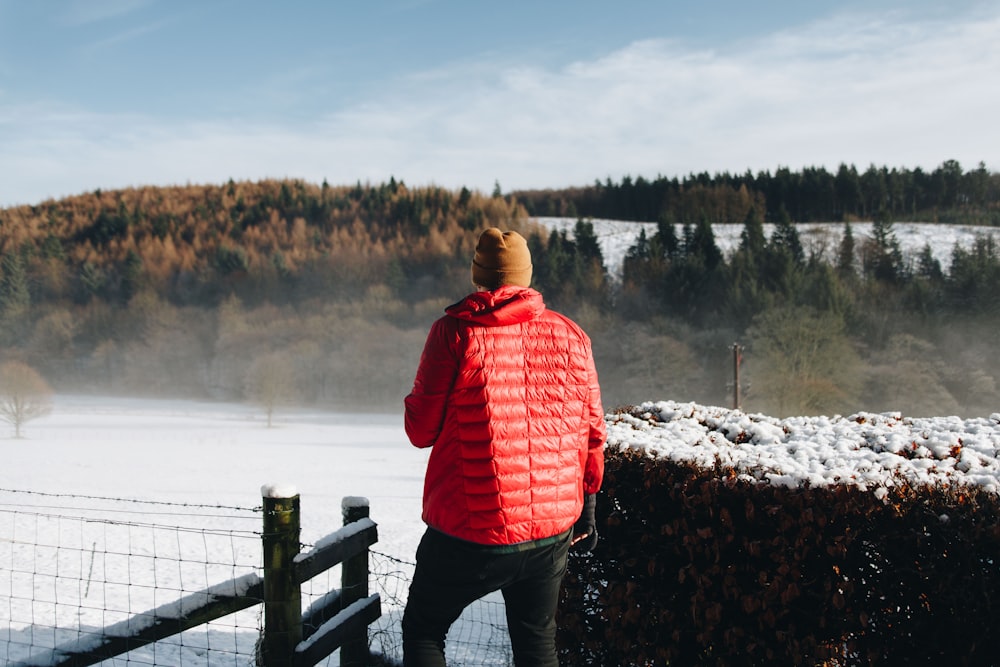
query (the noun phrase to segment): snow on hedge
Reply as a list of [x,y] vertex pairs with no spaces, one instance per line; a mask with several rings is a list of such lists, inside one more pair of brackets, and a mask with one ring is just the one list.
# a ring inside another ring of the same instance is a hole
[[978,486],[993,493],[1000,491],[1000,412],[986,418],[962,419],[956,417],[908,418],[896,413],[859,413],[849,416],[776,418],[717,407],[665,401],[644,403],[624,413],[607,415],[609,446],[642,450],[657,457],[709,467],[719,464],[733,469],[743,478],[787,486],[849,484],[885,497],[888,488],[904,481],[912,485],[958,484]]

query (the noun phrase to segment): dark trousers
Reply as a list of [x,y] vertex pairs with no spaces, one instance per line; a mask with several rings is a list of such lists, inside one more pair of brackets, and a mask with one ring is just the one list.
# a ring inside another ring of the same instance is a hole
[[415,571],[402,621],[404,667],[445,667],[444,650],[446,633],[467,605],[489,593],[500,590],[503,596],[514,659],[516,667],[559,667],[555,649],[556,612],[560,587],[566,568],[570,534],[554,543],[513,553],[497,553],[486,548],[452,538],[429,528],[422,538],[417,550]]

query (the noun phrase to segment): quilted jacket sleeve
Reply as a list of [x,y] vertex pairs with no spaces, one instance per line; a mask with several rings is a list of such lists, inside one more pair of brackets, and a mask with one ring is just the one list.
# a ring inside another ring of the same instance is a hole
[[447,402],[457,371],[457,363],[449,341],[449,318],[442,318],[432,326],[427,338],[417,371],[412,391],[404,400],[404,427],[408,437],[413,445],[420,448],[430,447],[434,445],[442,429]]
[[606,439],[606,425],[595,363],[591,354],[588,367],[590,391],[588,453],[584,473],[584,494],[596,494],[602,485],[604,469],[604,454],[603,449]]

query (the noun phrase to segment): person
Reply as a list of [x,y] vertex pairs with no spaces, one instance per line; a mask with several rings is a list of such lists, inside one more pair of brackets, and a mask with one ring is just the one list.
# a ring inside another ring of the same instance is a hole
[[502,591],[514,661],[518,667],[557,667],[555,615],[569,548],[592,551],[598,537],[594,517],[595,495],[602,484],[606,431],[597,374],[589,337],[569,318],[546,308],[541,294],[530,287],[533,262],[525,239],[518,232],[489,228],[479,236],[471,267],[472,283],[479,289],[448,308],[429,330],[411,393],[405,399],[404,427],[410,441],[416,448],[431,448],[424,481],[422,519],[427,525],[416,552],[416,566],[402,620],[404,667],[443,666],[446,633],[467,605],[492,591]]

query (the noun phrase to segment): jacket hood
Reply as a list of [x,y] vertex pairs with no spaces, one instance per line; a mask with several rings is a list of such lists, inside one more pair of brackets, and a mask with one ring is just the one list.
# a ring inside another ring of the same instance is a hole
[[503,326],[525,322],[539,317],[545,310],[544,302],[541,294],[534,289],[510,285],[505,285],[493,291],[481,291],[470,294],[461,301],[446,308],[446,314],[457,319],[471,322],[483,326]]

